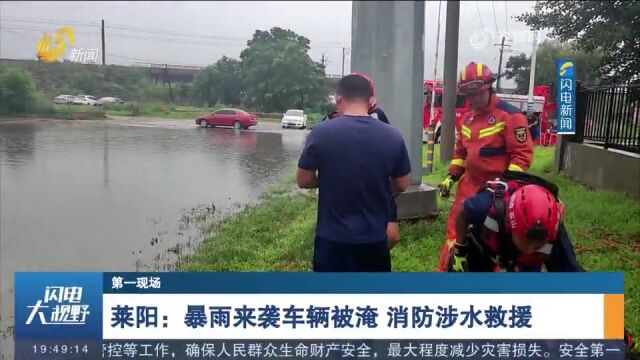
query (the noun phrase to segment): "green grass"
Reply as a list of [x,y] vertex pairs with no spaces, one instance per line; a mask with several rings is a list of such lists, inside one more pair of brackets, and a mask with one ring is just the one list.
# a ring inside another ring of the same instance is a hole
[[[191,255],[177,266],[182,270],[253,271],[309,271],[316,212],[315,190],[292,194],[289,190],[295,184],[290,176],[285,183],[264,195],[260,203],[246,206],[242,211],[211,226],[211,236]],[[582,265],[589,271],[621,271],[625,273],[625,315],[627,327],[638,333],[640,326],[640,203],[622,195],[604,191],[594,191],[564,176],[551,173],[554,154],[551,148],[536,148],[531,172],[555,182],[560,187],[560,196],[567,208],[566,224]],[[434,219],[410,223],[401,223],[401,242],[391,251],[394,271],[431,271],[435,268],[439,251],[444,239],[446,214],[451,201],[439,201],[439,216]],[[446,174],[446,167],[439,165],[437,147],[433,173],[423,178],[426,183],[436,185]]]

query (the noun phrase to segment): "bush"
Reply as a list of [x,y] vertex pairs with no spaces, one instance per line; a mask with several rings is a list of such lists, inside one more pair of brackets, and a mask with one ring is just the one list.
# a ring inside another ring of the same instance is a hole
[[31,75],[22,69],[10,67],[0,73],[0,112],[5,114],[18,115],[26,114],[34,106],[36,99],[36,87]]
[[34,101],[32,107],[29,111],[30,113],[48,117],[58,117],[58,112],[55,107],[52,101],[49,97],[42,93],[36,92],[34,97]]

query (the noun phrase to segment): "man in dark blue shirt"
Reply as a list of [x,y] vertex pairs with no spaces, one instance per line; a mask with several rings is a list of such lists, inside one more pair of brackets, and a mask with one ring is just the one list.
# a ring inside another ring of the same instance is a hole
[[392,192],[404,192],[409,184],[410,164],[406,147],[400,133],[388,125],[368,115],[372,93],[368,81],[357,75],[347,75],[339,81],[336,93],[336,103],[341,116],[315,126],[308,136],[298,164],[297,182],[300,188],[319,188],[317,221],[313,263],[314,271],[390,271],[391,265],[386,230],[393,209],[390,201]]

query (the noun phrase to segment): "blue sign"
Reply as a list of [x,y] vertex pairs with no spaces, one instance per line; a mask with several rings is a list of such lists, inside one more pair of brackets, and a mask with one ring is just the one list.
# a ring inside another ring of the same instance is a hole
[[[622,273],[389,273],[385,274],[323,273],[236,273],[214,272],[184,273],[15,273],[15,359],[49,358],[64,359],[128,358],[181,359],[292,357],[306,359],[334,356],[370,359],[400,357],[406,358],[461,357],[472,359],[533,357],[538,358],[569,358],[596,357],[606,360],[623,360],[622,330],[609,325],[623,322],[624,290]],[[549,334],[544,340],[538,334]]]
[[575,134],[575,61],[571,59],[558,59],[556,64],[557,66],[557,82],[556,86],[557,102],[557,109],[556,113],[557,123],[557,134]]

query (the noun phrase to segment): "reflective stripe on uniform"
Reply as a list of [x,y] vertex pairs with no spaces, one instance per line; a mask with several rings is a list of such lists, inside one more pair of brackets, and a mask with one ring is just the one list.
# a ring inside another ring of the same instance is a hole
[[552,244],[548,243],[547,243],[536,252],[548,255],[551,253],[553,246]]
[[471,129],[468,127],[464,125],[462,125],[461,128],[461,133],[466,137],[470,139],[471,137]]
[[460,80],[462,81],[466,80],[466,67],[463,67],[462,72],[461,70]]
[[465,167],[466,165],[466,161],[463,159],[454,159],[451,161],[451,165],[459,166],[461,167]]
[[515,171],[524,172],[524,171],[521,167],[516,164],[513,164],[513,163],[509,165],[508,170],[511,171]]
[[476,71],[477,73],[477,77],[481,78],[482,77],[482,73],[483,67],[482,63],[477,63]]
[[499,233],[499,227],[498,222],[494,219],[490,217],[486,217],[485,219],[484,226],[490,230],[497,233],[498,231]]
[[479,135],[478,138],[482,138],[485,137],[499,133],[503,131],[505,127],[505,123],[503,122],[499,122],[494,125],[483,129],[479,131]]

